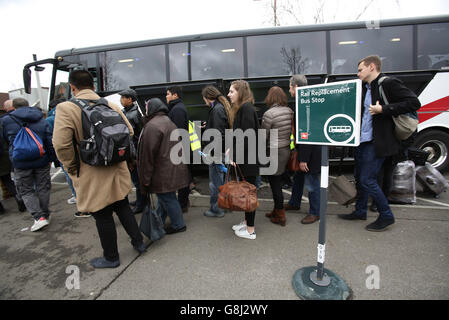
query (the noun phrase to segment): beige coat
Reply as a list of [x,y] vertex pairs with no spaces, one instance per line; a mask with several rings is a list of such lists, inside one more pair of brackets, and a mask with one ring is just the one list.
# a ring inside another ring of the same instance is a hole
[[[96,167],[85,164],[81,160],[79,178],[77,175],[75,153],[72,139],[74,135],[78,145],[82,137],[82,132],[81,109],[72,102],[66,101],[57,106],[55,119],[53,137],[53,144],[58,158],[71,177],[77,196],[77,207],[80,212],[96,212],[117,201],[122,200],[126,197],[131,190],[132,185],[129,171],[126,162],[124,161],[114,165],[105,167]],[[94,91],[85,89],[80,91],[76,97],[80,99],[90,99],[95,100],[100,98]],[[110,107],[119,112],[128,126],[132,135],[133,129],[126,117],[117,105],[109,103]]]

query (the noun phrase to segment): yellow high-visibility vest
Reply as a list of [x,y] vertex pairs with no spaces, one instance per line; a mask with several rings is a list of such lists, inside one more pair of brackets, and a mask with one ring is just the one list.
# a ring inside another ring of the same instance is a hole
[[195,131],[195,126],[193,122],[189,121],[189,133],[191,149],[193,151],[197,150],[201,148],[201,143]]
[[293,133],[292,133],[290,137],[290,141],[291,141],[290,145],[290,149],[292,150],[295,149],[295,141]]

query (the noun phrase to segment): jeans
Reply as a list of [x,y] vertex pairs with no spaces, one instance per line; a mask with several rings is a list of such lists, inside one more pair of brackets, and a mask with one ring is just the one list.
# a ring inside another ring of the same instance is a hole
[[367,210],[368,196],[371,196],[374,202],[377,206],[380,218],[390,219],[394,218],[393,214],[388,203],[388,201],[377,181],[377,178],[385,158],[376,156],[374,144],[371,142],[363,142],[356,150],[356,183],[358,195],[355,214],[362,216],[366,216]]
[[218,207],[218,202],[219,186],[223,185],[224,183],[224,178],[225,180],[224,174],[216,164],[210,164],[209,167],[209,177],[210,183],[209,181],[210,195],[210,211],[214,212],[215,213],[222,213],[224,210]]
[[146,197],[142,194],[141,193],[137,167],[133,167],[135,168],[131,171],[131,179],[136,189],[136,203],[135,207],[138,208],[143,208],[147,205],[148,201]]
[[64,174],[65,174],[66,180],[68,184],[72,194],[72,196],[76,198],[76,193],[74,188],[73,185],[72,181],[70,177],[64,168],[62,164],[63,163],[60,163],[60,167]]
[[181,212],[181,207],[176,197],[176,192],[171,192],[167,193],[161,193],[157,194],[158,201],[157,212],[161,217],[164,224],[168,214],[170,219],[173,229],[177,230],[185,226],[182,210]]
[[289,205],[296,207],[300,207],[302,198],[304,185],[305,177],[305,173],[300,171],[294,172],[292,187],[291,197],[289,201]]
[[97,228],[105,259],[109,261],[115,261],[119,260],[119,256],[117,244],[117,235],[116,228],[112,214],[115,211],[127,234],[130,236],[132,245],[135,247],[139,245],[143,242],[143,238],[134,215],[130,207],[127,196],[125,199],[116,202],[92,214],[95,219]]
[[50,164],[41,168],[33,169],[14,169],[14,173],[17,189],[23,200],[28,212],[32,215],[35,220],[39,220],[42,217],[49,218],[49,207],[51,183],[50,170]]
[[[305,186],[308,192],[309,206],[309,214],[316,216],[320,216],[320,183],[319,174],[315,174],[307,173],[305,175]],[[302,193],[301,196],[302,198]]]

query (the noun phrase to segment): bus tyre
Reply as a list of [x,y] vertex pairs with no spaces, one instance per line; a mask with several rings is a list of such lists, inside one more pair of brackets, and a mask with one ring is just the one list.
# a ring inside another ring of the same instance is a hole
[[449,134],[443,131],[439,130],[430,130],[419,134],[414,144],[415,147],[425,151],[430,152],[430,154],[427,160],[429,162],[437,169],[441,172],[446,171],[449,167],[449,158],[448,154],[449,146]]

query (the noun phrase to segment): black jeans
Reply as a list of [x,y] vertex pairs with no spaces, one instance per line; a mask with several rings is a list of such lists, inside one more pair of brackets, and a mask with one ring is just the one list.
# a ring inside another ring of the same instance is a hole
[[189,198],[190,190],[190,182],[192,182],[191,165],[188,164],[187,167],[188,167],[189,179],[189,185],[186,187],[178,190],[178,201],[182,209],[188,207]]
[[274,202],[274,208],[277,209],[283,209],[284,207],[283,203],[284,201],[283,193],[282,191],[282,187],[284,179],[283,180],[283,175],[276,175],[278,176],[272,175],[274,176],[268,176],[269,183],[271,188]]
[[128,235],[132,238],[131,242],[133,246],[138,246],[144,241],[134,215],[130,207],[127,196],[125,199],[116,202],[108,206],[103,209],[92,214],[95,219],[98,232],[106,260],[113,261],[119,260],[119,256],[117,244],[117,234],[115,225],[112,214],[115,212]]
[[[255,212],[245,212],[245,219],[247,223],[247,226],[252,227],[254,227],[255,219],[255,213],[257,212],[253,211]],[[254,185],[255,185],[257,176],[248,176],[244,178],[246,181]]]

